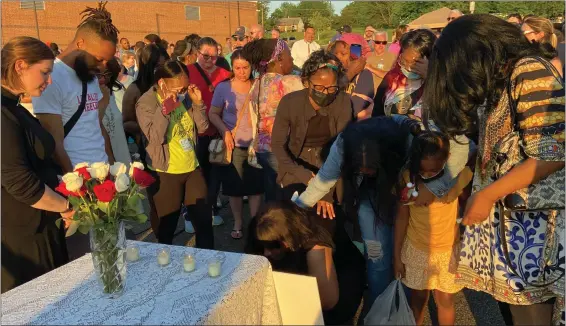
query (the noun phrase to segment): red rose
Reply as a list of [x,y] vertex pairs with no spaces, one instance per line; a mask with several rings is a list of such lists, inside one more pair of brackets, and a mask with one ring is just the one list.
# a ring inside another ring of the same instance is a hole
[[109,180],[105,180],[102,184],[94,186],[93,190],[97,198],[102,202],[110,202],[115,196],[117,192],[116,191],[115,186],[113,182]]
[[81,197],[85,195],[87,191],[87,189],[84,185],[79,191],[75,192],[71,192],[67,190],[66,185],[64,182],[60,182],[60,184],[54,189],[58,192],[64,196],[67,197],[71,196],[76,197]]
[[132,177],[135,183],[141,187],[139,188],[146,188],[148,187],[156,181],[154,177],[150,174],[147,172],[134,167]]
[[75,170],[74,172],[76,172],[80,175],[79,176],[83,177],[83,180],[86,181],[90,180],[91,178],[91,176],[87,169],[87,167],[86,166]]
[[66,197],[67,197],[71,194],[70,193],[66,188],[66,184],[64,182],[60,182],[60,183],[55,189],[55,191],[59,192],[61,194]]

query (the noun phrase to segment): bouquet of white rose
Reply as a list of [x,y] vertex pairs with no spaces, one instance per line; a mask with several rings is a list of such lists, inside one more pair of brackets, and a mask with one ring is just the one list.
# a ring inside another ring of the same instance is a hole
[[[127,165],[118,162],[112,165],[102,162],[90,164],[84,163],[78,164],[73,172],[65,174],[56,190],[67,197],[75,212],[71,218],[64,220],[67,229],[66,236],[72,236],[77,230],[85,235],[89,233],[94,265],[103,286],[103,292],[112,296],[120,295],[125,284],[125,264],[124,257],[125,244],[124,221],[131,221],[141,223],[146,222],[147,217],[141,210],[140,202],[144,197],[139,191],[151,185],[155,180],[144,168],[143,163],[133,162],[128,172]],[[59,227],[62,219],[56,220]]]

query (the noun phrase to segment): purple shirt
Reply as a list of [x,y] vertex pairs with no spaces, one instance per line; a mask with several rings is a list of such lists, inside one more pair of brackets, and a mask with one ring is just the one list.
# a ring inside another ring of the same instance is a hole
[[[241,110],[247,95],[247,93],[237,93],[232,90],[230,81],[226,81],[217,85],[214,92],[211,104],[213,106],[222,109],[222,121],[229,130],[233,130],[235,128],[239,110]],[[243,114],[237,131],[234,139],[236,147],[245,148],[249,146],[252,140],[252,129],[249,111],[249,107]]]

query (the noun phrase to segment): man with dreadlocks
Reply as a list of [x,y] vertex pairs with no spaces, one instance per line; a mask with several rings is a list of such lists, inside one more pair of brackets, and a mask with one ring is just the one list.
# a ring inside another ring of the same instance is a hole
[[[73,167],[82,162],[114,162],[110,141],[106,130],[101,126],[105,111],[109,101],[109,92],[105,86],[99,86],[98,77],[102,77],[102,72],[106,71],[106,63],[113,58],[116,51],[117,37],[118,31],[112,22],[110,13],[105,8],[106,2],[100,2],[97,8],[88,8],[82,12],[82,21],[79,25],[73,40],[54,62],[53,71],[51,75],[52,85],[43,92],[42,96],[32,99],[34,110],[43,127],[49,131],[56,141],[55,160],[61,169],[62,174],[74,171]],[[85,253],[88,247],[88,237],[74,235],[70,241],[78,241],[78,244],[68,245],[70,258],[74,259]],[[70,252],[77,248],[79,252]]]

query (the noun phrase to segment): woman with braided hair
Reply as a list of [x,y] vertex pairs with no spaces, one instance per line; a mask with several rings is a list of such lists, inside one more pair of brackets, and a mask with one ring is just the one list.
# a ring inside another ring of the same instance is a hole
[[271,148],[271,136],[277,108],[282,97],[287,94],[304,88],[300,78],[291,74],[293,67],[293,60],[288,46],[283,40],[275,39],[262,39],[248,43],[242,50],[242,56],[252,65],[252,69],[259,74],[251,89],[250,104],[253,135],[252,144],[249,148],[251,165],[258,164],[264,169],[265,185],[265,201],[275,201],[277,187],[276,182],[278,167],[277,162]]

